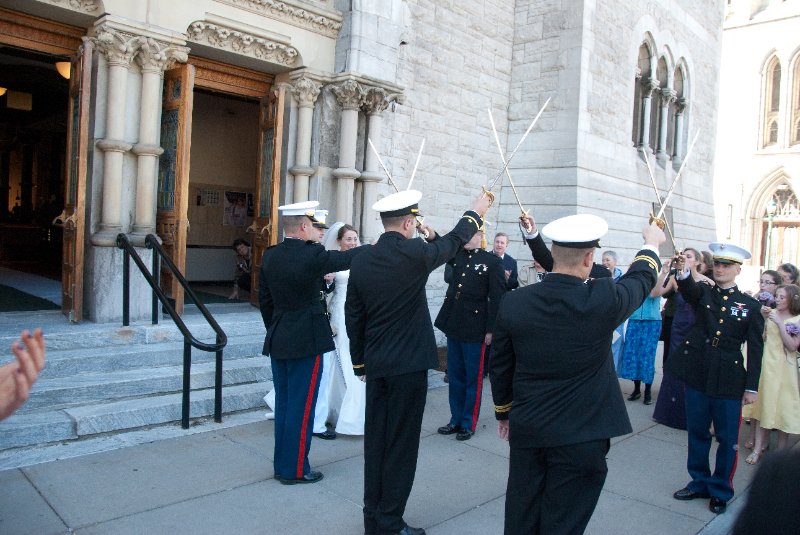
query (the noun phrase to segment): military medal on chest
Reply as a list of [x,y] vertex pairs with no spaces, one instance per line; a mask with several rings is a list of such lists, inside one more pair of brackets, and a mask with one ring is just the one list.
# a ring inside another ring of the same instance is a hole
[[745,303],[734,302],[730,310],[730,316],[736,317],[747,318],[749,308],[748,310]]

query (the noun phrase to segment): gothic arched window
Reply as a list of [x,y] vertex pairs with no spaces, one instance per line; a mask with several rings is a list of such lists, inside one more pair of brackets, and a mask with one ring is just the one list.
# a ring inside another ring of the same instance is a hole
[[650,88],[651,74],[651,51],[648,43],[642,43],[639,49],[634,90],[634,100],[632,122],[632,142],[637,147],[643,145],[643,135],[646,122],[643,117],[647,113],[649,117],[650,95],[652,89]]
[[764,98],[765,107],[764,111],[763,142],[764,146],[772,145],[778,143],[780,100],[781,68],[780,62],[776,56],[769,62],[766,70]]

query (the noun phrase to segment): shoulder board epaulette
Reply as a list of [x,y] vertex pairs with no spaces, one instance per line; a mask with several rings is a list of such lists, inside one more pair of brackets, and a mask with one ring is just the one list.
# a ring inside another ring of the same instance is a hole
[[645,261],[650,265],[653,270],[658,271],[659,269],[658,265],[655,259],[648,255],[641,254],[636,256],[632,261],[635,262],[640,260]]

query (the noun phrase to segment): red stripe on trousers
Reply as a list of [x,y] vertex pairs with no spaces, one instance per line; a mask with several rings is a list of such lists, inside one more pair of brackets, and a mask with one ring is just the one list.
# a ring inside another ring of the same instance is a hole
[[482,383],[484,364],[484,359],[486,347],[485,342],[481,346],[481,352],[476,387],[476,397],[474,403],[472,421],[471,431],[474,432],[477,424],[479,409],[480,409],[481,399]]
[[[738,448],[737,448],[732,469],[729,475],[728,482],[731,489],[733,489],[732,481],[738,464]],[[741,414],[741,410],[738,424],[737,429],[736,440],[737,440],[736,444],[738,445],[738,439],[741,426],[741,420],[742,422]]]
[[313,405],[313,399],[317,377],[319,373],[320,359],[320,355],[317,355],[312,374],[303,415],[298,452],[297,473],[296,471],[297,479],[301,479],[303,476],[307,435],[308,421]]

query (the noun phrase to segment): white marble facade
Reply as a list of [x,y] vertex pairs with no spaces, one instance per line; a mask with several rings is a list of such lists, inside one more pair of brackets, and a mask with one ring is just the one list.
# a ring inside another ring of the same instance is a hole
[[[752,269],[748,287],[755,288],[757,269],[766,267],[773,269],[782,262],[800,263],[797,237],[792,228],[800,226],[796,192],[800,191],[800,36],[800,1],[770,1],[754,2],[733,0],[728,3],[725,15],[719,109],[720,114],[716,154],[716,172],[714,178],[715,208],[718,238],[741,243],[753,252]],[[770,240],[771,255],[765,255],[766,233],[770,226],[776,229]],[[770,203],[774,198],[779,206],[774,206],[772,226],[769,222]]]
[[[639,83],[638,50],[647,41],[655,63],[662,59],[671,76],[681,65],[686,75],[680,146],[646,147],[662,196],[676,173],[690,137],[702,131],[671,202],[678,245],[701,245],[716,236],[712,192],[723,6],[716,0],[676,0],[653,2],[578,0],[323,0],[175,0],[169,3],[120,0],[0,0],[0,6],[87,28],[86,35],[97,43],[96,97],[92,114],[96,144],[87,195],[86,314],[91,321],[119,321],[118,252],[108,240],[117,231],[141,236],[152,227],[155,211],[151,178],[159,150],[153,126],[160,118],[160,103],[152,104],[164,68],[194,55],[275,75],[275,83],[287,84],[289,99],[283,167],[286,172],[278,202],[318,198],[334,220],[353,221],[367,241],[376,238],[382,227],[369,207],[375,199],[392,191],[365,140],[371,137],[400,188],[407,184],[422,140],[426,143],[413,186],[425,193],[420,207],[433,227],[445,232],[501,166],[488,118],[490,108],[505,151],[508,155],[547,98],[550,104],[509,167],[525,207],[532,209],[539,223],[576,212],[593,212],[608,218],[611,230],[603,245],[618,250],[625,265],[640,243],[639,231],[655,199],[640,148],[632,140]],[[517,204],[506,182],[490,215],[490,234],[501,230],[513,236],[509,253],[526,263],[531,255],[516,236]],[[430,310],[436,313],[445,289],[440,272],[429,279]],[[664,117],[675,115],[674,96],[664,87]],[[139,288],[137,317],[149,312],[147,292]]]

